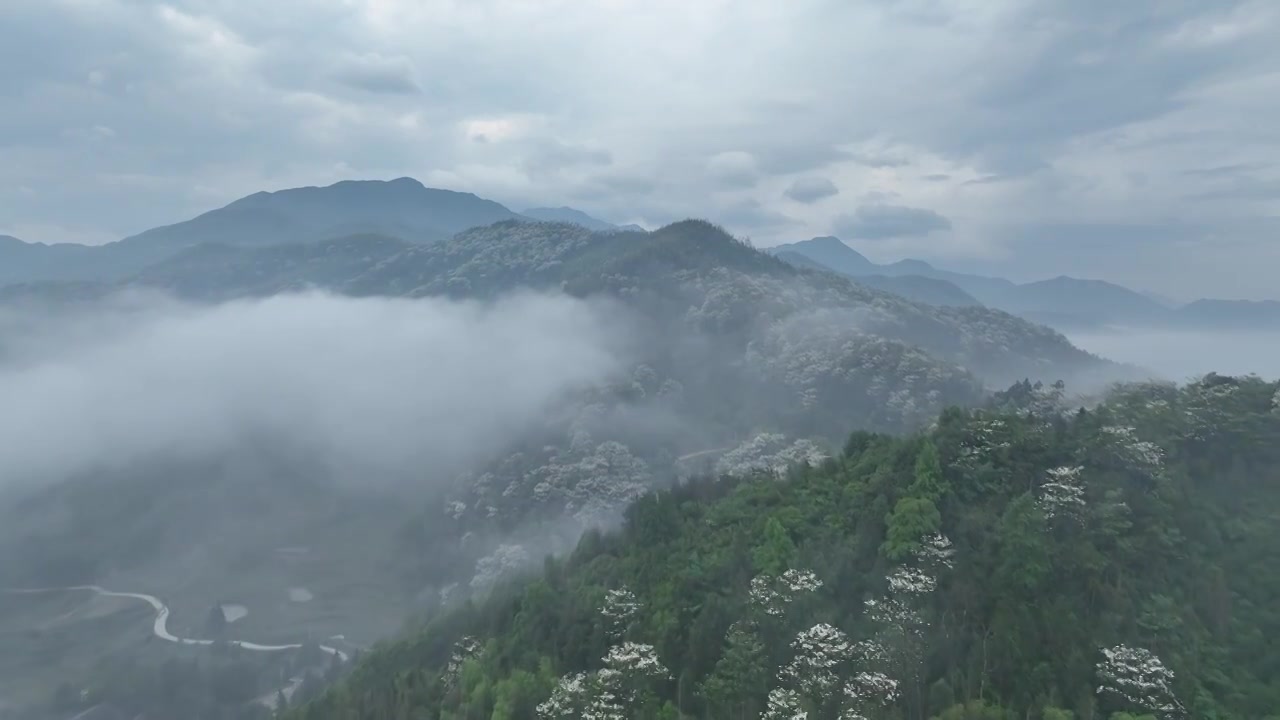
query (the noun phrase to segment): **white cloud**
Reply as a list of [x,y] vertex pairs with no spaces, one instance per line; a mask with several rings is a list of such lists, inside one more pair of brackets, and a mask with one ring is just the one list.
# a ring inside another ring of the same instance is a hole
[[311,294],[207,306],[189,306],[145,296],[123,297],[94,309],[49,315],[10,310],[0,313],[0,332],[5,338],[5,357],[0,363],[0,432],[8,439],[0,449],[0,482],[22,484],[62,479],[98,467],[122,466],[139,459],[199,460],[237,451],[252,437],[269,437],[285,448],[325,461],[338,477],[365,483],[401,481],[403,468],[431,468],[443,478],[525,431],[568,391],[604,381],[623,366],[626,347],[625,323],[614,311],[564,297],[516,296],[489,304],[423,300],[353,299]]

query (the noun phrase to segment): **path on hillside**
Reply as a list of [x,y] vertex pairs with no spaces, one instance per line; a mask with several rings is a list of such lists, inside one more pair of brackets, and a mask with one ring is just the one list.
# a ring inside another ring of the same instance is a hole
[[[153,634],[163,640],[179,644],[209,646],[214,644],[215,640],[207,639],[179,638],[168,631],[167,624],[170,614],[170,609],[156,597],[148,594],[110,591],[95,585],[81,585],[65,587],[3,590],[8,594],[33,594],[75,591],[89,591],[101,596],[135,599],[149,604],[156,612],[153,627]],[[230,640],[226,643],[247,650],[261,652],[277,652],[303,648],[302,644],[269,645],[240,640]],[[348,654],[336,648],[324,645],[318,645],[321,651],[337,657],[344,662],[349,659]]]
[[719,452],[726,452],[733,448],[727,447],[723,448],[715,448],[702,450],[680,456],[676,458],[676,462],[683,462],[694,458]]

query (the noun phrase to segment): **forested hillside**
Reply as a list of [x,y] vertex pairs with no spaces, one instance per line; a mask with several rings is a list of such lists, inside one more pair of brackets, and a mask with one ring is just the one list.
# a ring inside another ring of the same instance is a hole
[[[538,564],[544,554],[569,552],[586,528],[616,526],[625,508],[646,493],[698,472],[745,474],[834,455],[851,430],[907,434],[930,424],[946,406],[977,407],[997,388],[1024,377],[1069,383],[1120,373],[1124,369],[1082,351],[1053,331],[983,307],[936,307],[870,288],[831,273],[799,270],[702,221],[683,221],[652,232],[594,232],[577,225],[510,221],[467,230],[439,243],[412,244],[384,235],[355,235],[315,242],[253,247],[206,243],[178,254],[118,284],[29,285],[0,294],[12,316],[38,326],[63,317],[91,325],[101,308],[133,307],[111,322],[136,322],[138,308],[179,304],[184,317],[222,308],[246,312],[293,303],[297,318],[325,316],[334,302],[361,307],[445,306],[467,312],[556,298],[604,314],[624,338],[608,373],[554,395],[530,423],[486,422],[475,453],[460,467],[418,453],[402,467],[324,462],[305,443],[277,442],[303,420],[202,456],[131,456],[117,467],[96,468],[31,491],[21,502],[0,509],[0,587],[60,587],[97,584],[177,597],[179,623],[205,611],[229,583],[248,596],[285,583],[321,589],[327,605],[282,606],[309,631],[345,635],[362,646],[396,631],[406,616],[429,617]],[[435,369],[422,351],[385,353],[418,365],[392,392],[419,392]],[[332,382],[363,388],[378,364],[358,356]],[[372,435],[405,432],[375,410],[353,423]],[[517,357],[539,338],[514,341],[507,330],[494,346]],[[321,330],[325,338],[360,334],[332,319]],[[335,349],[290,360],[289,369],[319,364]],[[265,624],[266,640],[293,640],[297,632]],[[526,365],[501,375],[515,383],[537,381]],[[187,355],[163,371],[180,373],[206,358]],[[435,396],[410,401],[409,420]],[[421,425],[419,446],[439,431]],[[0,336],[0,358],[12,351]],[[328,389],[297,393],[309,398]]]
[[980,411],[947,410],[926,433],[901,437],[855,432],[838,457],[786,473],[700,479],[640,498],[617,533],[588,533],[570,557],[550,561],[530,582],[507,585],[437,618],[417,634],[373,652],[330,694],[291,715],[299,720],[342,718],[927,718],[961,719],[1177,717],[1251,719],[1275,717],[1280,704],[1280,657],[1271,646],[1280,626],[1280,574],[1280,395],[1276,383],[1211,375],[1185,387],[1157,384],[1126,385],[1093,409],[1068,409],[1056,390],[1019,383]]

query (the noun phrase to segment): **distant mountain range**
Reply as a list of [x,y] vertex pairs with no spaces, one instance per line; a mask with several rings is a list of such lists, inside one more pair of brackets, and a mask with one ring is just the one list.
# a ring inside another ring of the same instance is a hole
[[767,251],[797,267],[821,268],[854,278],[857,282],[932,304],[956,306],[979,305],[997,308],[1035,322],[1066,330],[1136,327],[1161,327],[1184,329],[1280,329],[1280,301],[1240,301],[1205,299],[1179,306],[1162,302],[1150,296],[1110,282],[1060,276],[1046,280],[1019,284],[1003,278],[947,271],[920,260],[909,259],[887,264],[876,264],[837,238],[826,236],[771,248]]
[[[275,248],[345,238],[336,251],[372,258],[390,242],[412,246],[435,244],[468,229],[504,221],[566,223],[601,233],[644,232],[638,225],[614,225],[570,207],[534,207],[518,213],[498,203],[472,194],[425,187],[411,177],[387,181],[344,181],[325,187],[308,187],[256,193],[186,221],[157,228],[101,246],[32,243],[0,235],[0,285],[52,283],[111,283],[149,279],[168,262],[193,263],[236,254],[237,248]],[[770,254],[799,268],[835,271],[867,287],[938,307],[991,307],[1064,331],[1112,327],[1280,329],[1280,303],[1205,299],[1179,307],[1110,282],[1063,277],[1021,284],[1002,278],[948,271],[914,258],[887,264],[876,264],[835,237],[821,237],[768,249]],[[346,263],[351,256],[316,257],[309,267],[322,281],[326,264]],[[217,296],[230,278],[208,277],[198,295]],[[251,283],[257,268],[241,269],[234,284]],[[353,238],[378,238],[363,244]],[[193,256],[182,255],[190,249],[200,249]]]
[[256,193],[186,221],[155,228],[113,243],[97,246],[34,243],[0,235],[0,285],[49,281],[111,281],[127,278],[186,249],[207,243],[253,247],[301,243],[353,235],[372,234],[396,237],[410,243],[423,244],[440,241],[466,229],[506,220],[569,222],[594,230],[644,230],[636,226],[618,227],[571,208],[535,208],[521,215],[498,203],[470,194],[426,187],[410,177],[387,181],[344,181],[325,187],[308,187]]
[[579,210],[568,207],[559,207],[557,208],[533,208],[524,210],[522,216],[543,222],[555,222],[575,224],[596,231],[646,231],[642,226],[630,224],[620,226],[597,219]]

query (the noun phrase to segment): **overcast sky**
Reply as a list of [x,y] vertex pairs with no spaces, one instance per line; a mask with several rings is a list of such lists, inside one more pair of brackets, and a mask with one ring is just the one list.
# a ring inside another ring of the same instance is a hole
[[428,185],[475,192],[513,207],[568,204],[609,220],[654,225],[687,216],[709,217],[763,245],[834,233],[875,259],[919,256],[953,267],[1029,279],[1065,273],[1111,279],[1174,296],[1270,297],[1280,259],[1280,2],[1213,0],[510,0],[2,0],[0,15],[0,231],[31,241],[102,242],[191,216],[255,191],[362,178],[416,177]]

